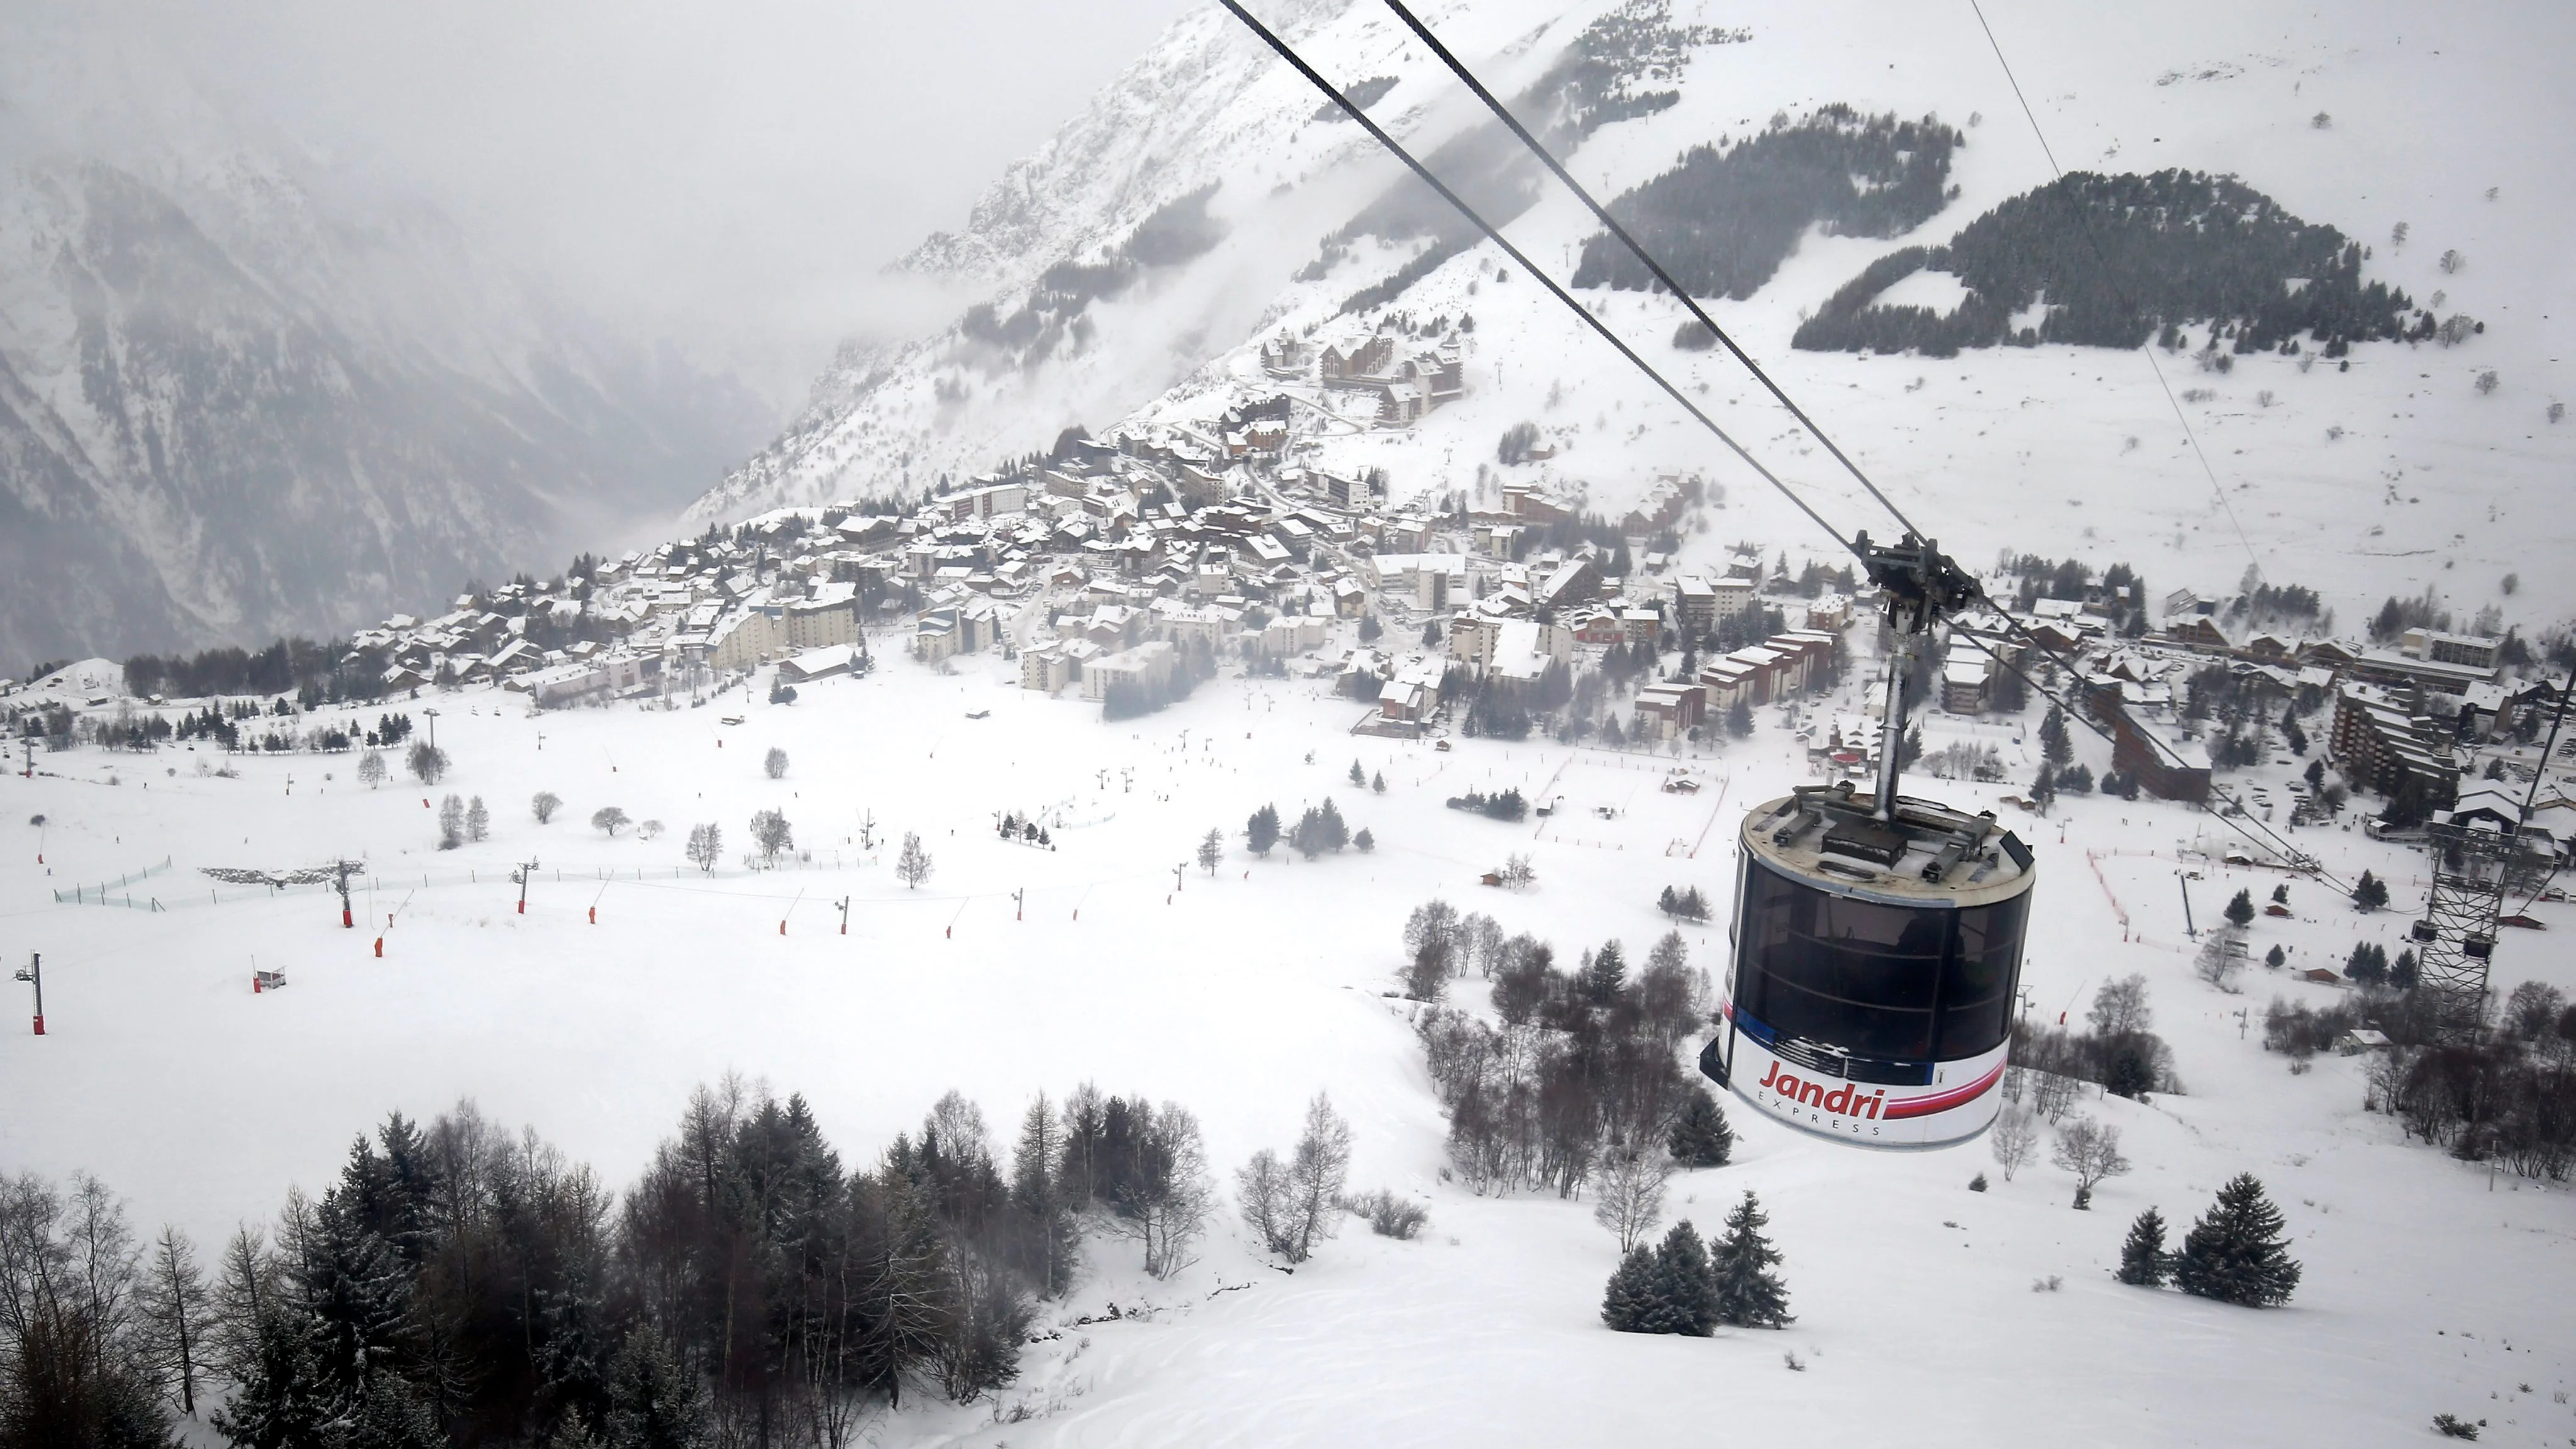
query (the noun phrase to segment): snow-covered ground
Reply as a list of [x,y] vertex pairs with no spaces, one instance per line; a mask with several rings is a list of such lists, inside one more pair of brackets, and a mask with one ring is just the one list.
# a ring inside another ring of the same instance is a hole
[[[0,1034],[0,1168],[97,1172],[130,1198],[140,1223],[176,1222],[206,1242],[329,1180],[352,1138],[393,1108],[428,1116],[466,1096],[503,1123],[527,1123],[618,1183],[639,1170],[693,1085],[732,1070],[805,1095],[846,1155],[871,1154],[953,1086],[1008,1123],[1030,1095],[1090,1080],[1197,1110],[1221,1176],[1259,1147],[1287,1145],[1307,1097],[1328,1090],[1357,1130],[1353,1183],[1421,1196],[1432,1227],[1408,1244],[1350,1229],[1292,1277],[1266,1268],[1227,1213],[1200,1263],[1165,1284],[1141,1276],[1130,1244],[1094,1241],[1084,1281],[1045,1323],[1122,1312],[1033,1345],[999,1403],[911,1410],[878,1426],[883,1444],[1673,1443],[1817,1433],[1858,1443],[2401,1443],[2441,1410],[2489,1420],[2488,1442],[2551,1445],[2576,1432],[2569,1283],[2576,1280],[2576,1198],[2404,1143],[2393,1120],[2364,1112],[2358,1062],[2329,1056],[2298,1077],[2259,1049],[2266,1000],[2332,994],[2255,971],[2238,997],[2193,978],[2175,871],[2187,868],[2204,922],[2236,887],[2281,879],[2184,854],[2219,838],[2211,818],[2150,802],[2071,798],[2044,822],[2001,807],[2033,839],[2044,875],[2025,975],[2034,1016],[2080,1012],[2103,980],[2140,970],[2187,1094],[2082,1106],[2122,1129],[2134,1168],[2072,1213],[2068,1175],[2042,1163],[2006,1183],[1982,1145],[1918,1156],[1871,1154],[1789,1135],[1738,1109],[1739,1162],[1677,1180],[1669,1212],[1709,1227],[1746,1187],[1771,1210],[1798,1324],[1704,1341],[1611,1334],[1596,1317],[1614,1246],[1582,1201],[1474,1197],[1441,1182],[1443,1125],[1392,979],[1405,912],[1434,894],[1575,951],[1614,935],[1640,951],[1667,927],[1652,903],[1667,883],[1724,896],[1741,812],[1808,776],[1776,711],[1752,740],[1678,757],[1460,739],[1453,749],[1348,736],[1357,708],[1304,682],[1221,680],[1157,717],[1104,725],[1094,707],[1017,690],[1000,660],[967,655],[945,676],[904,660],[771,707],[754,687],[698,710],[529,713],[517,697],[471,691],[430,700],[455,773],[438,788],[356,785],[350,758],[237,759],[238,779],[198,774],[196,753],[38,755],[39,778],[1,780],[0,955],[44,952],[49,1035]],[[2186,1225],[2235,1172],[2259,1174],[2285,1212],[2307,1277],[2289,1309],[2264,1314],[2117,1286],[2106,1276],[2129,1218],[2149,1203]],[[2417,858],[2341,829],[2299,837],[2335,869],[2391,875],[2399,909],[2363,919],[2312,882],[2292,882],[2294,917],[2254,927],[2301,964],[2337,963],[2360,935],[2396,943]],[[1214,876],[1184,863],[1205,830],[1329,797],[1380,842],[1374,855],[1254,861],[1235,843]],[[342,852],[373,870],[350,931],[327,893],[211,887],[198,866],[307,867]],[[2510,933],[2497,973],[2576,987],[2566,907],[2541,907],[2550,934]],[[1559,815],[1508,826],[1442,807],[1467,785],[1563,796]],[[740,863],[753,810],[783,809],[812,861],[755,873]],[[455,790],[492,806],[493,839],[443,854],[424,800]],[[166,911],[56,902],[52,894],[168,859],[173,867],[116,890]],[[994,839],[996,812],[1062,811],[1051,853]],[[690,824],[721,824],[730,862],[707,878],[680,859]],[[1539,884],[1524,894],[1479,888],[1474,878],[1517,850],[1533,855]],[[917,892],[894,880],[892,844],[920,833],[937,869]],[[670,827],[652,842],[585,823],[607,804]],[[2036,742],[1984,725],[2020,779]],[[1692,932],[1694,965],[1723,969],[1722,929]],[[1695,797],[1654,788],[1677,765],[1706,782]],[[1382,798],[1350,787],[1352,759],[1388,781]],[[1942,793],[1991,806],[2007,786],[1948,786]],[[566,803],[543,827],[525,805],[542,788]],[[537,861],[524,917],[507,872]],[[254,996],[253,961],[292,984]],[[791,756],[782,781],[759,768],[772,745]]]

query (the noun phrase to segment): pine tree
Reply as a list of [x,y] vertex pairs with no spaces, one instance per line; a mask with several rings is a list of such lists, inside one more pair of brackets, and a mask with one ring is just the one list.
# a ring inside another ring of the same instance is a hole
[[1223,840],[1220,830],[1211,828],[1199,843],[1196,855],[1197,862],[1212,878],[1223,856]]
[[1667,1134],[1667,1147],[1673,1157],[1686,1168],[1724,1167],[1731,1158],[1733,1135],[1721,1105],[1706,1090],[1694,1089]]
[[2172,1263],[2165,1247],[2165,1224],[2158,1210],[2151,1205],[2135,1219],[2122,1248],[2120,1265],[2115,1274],[2116,1281],[2134,1286],[2162,1287],[2172,1272]]
[[2251,899],[2250,889],[2240,889],[2225,907],[2224,917],[2231,925],[2242,928],[2250,925],[2256,914],[2256,909]]
[[2034,804],[2044,809],[2053,803],[2057,793],[2053,781],[2054,772],[2050,766],[2044,762],[2040,765],[2028,796]]
[[1623,1332],[1653,1332],[1645,1326],[1653,1297],[1655,1266],[1653,1252],[1642,1244],[1631,1249],[1624,1257],[1607,1284],[1601,1314],[1604,1323],[1613,1330]]
[[1782,1259],[1761,1231],[1768,1224],[1754,1193],[1748,1189],[1739,1205],[1728,1216],[1726,1233],[1712,1256],[1712,1275],[1719,1321],[1731,1326],[1781,1328],[1795,1321],[1787,1311],[1788,1292],[1777,1274],[1771,1271]]
[[2072,760],[2072,744],[2063,708],[2053,703],[2044,717],[2039,732],[2045,760],[2052,766],[2061,766]]
[[1608,1006],[1616,999],[1625,982],[1626,970],[1623,950],[1614,938],[1605,943],[1582,971],[1582,985],[1587,997],[1594,1005]]
[[1248,847],[1257,856],[1265,858],[1280,838],[1280,823],[1278,813],[1274,805],[1266,804],[1249,816],[1245,833]]
[[488,810],[480,796],[476,795],[469,800],[465,816],[465,829],[466,839],[473,842],[482,842],[490,837],[490,818]]
[[2272,1307],[2288,1302],[2301,1278],[2302,1266],[2288,1256],[2282,1216],[2266,1197],[2261,1183],[2250,1174],[2240,1174],[2220,1189],[2214,1207],[2190,1230],[2174,1263],[2174,1283],[2186,1293],[2250,1307]]
[[1387,787],[1381,770],[1372,776],[1370,787],[1375,794],[1383,795],[1386,791]]
[[1650,1270],[1648,1303],[1639,1332],[1708,1336],[1719,1320],[1718,1293],[1708,1250],[1690,1222],[1677,1222],[1655,1250]]
[[1365,788],[1367,784],[1367,775],[1360,760],[1354,759],[1348,775],[1350,782],[1354,787]]

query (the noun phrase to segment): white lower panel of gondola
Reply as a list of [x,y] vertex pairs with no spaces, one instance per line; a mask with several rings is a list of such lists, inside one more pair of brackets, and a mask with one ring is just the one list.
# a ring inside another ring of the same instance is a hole
[[1821,1076],[1771,1052],[1745,1032],[1722,1026],[1717,1046],[1728,1055],[1725,1080],[1734,1093],[1767,1116],[1804,1131],[1858,1145],[1895,1149],[1933,1149],[1969,1142],[1987,1130],[1998,1114],[2008,1046],[1977,1057],[1936,1064],[1929,1086],[1894,1086]]

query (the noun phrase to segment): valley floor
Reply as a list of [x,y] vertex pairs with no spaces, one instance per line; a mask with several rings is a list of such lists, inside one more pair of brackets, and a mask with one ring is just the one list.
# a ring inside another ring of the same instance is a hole
[[[1610,1334],[1596,1316],[1615,1251],[1581,1200],[1474,1197],[1442,1181],[1443,1127],[1394,979],[1405,912],[1435,894],[1552,941],[1562,958],[1616,936],[1638,954],[1668,927],[1652,904],[1667,883],[1725,895],[1741,812],[1809,777],[1803,750],[1772,711],[1751,740],[1679,756],[1461,739],[1451,748],[1349,736],[1358,708],[1303,682],[1223,680],[1151,719],[1103,724],[1095,707],[1017,690],[997,660],[971,655],[948,677],[903,660],[775,707],[739,692],[698,710],[529,713],[513,695],[441,695],[436,730],[456,769],[439,787],[355,785],[350,759],[238,757],[238,779],[199,774],[197,753],[40,755],[38,779],[9,778],[0,953],[44,952],[48,1035],[0,1035],[0,1169],[96,1173],[129,1198],[138,1225],[175,1222],[206,1244],[330,1179],[353,1137],[394,1109],[427,1117],[468,1096],[501,1123],[526,1123],[618,1184],[639,1171],[693,1086],[733,1071],[804,1096],[846,1154],[871,1154],[954,1086],[1006,1125],[1032,1095],[1089,1080],[1195,1109],[1221,1181],[1256,1148],[1288,1145],[1307,1097],[1328,1090],[1358,1135],[1351,1182],[1424,1199],[1432,1225],[1406,1244],[1351,1228],[1293,1276],[1269,1268],[1226,1212],[1197,1264],[1166,1283],[1144,1278],[1129,1243],[1092,1239],[1087,1272],[998,1400],[887,1417],[878,1444],[1694,1443],[1825,1435],[1854,1443],[2386,1443],[2420,1436],[2436,1411],[2489,1421],[2485,1442],[2553,1445],[2575,1433],[2576,1198],[2405,1142],[2393,1119],[2364,1112],[2360,1059],[2322,1058],[2303,1076],[2259,1048],[2269,997],[2332,994],[2257,969],[2232,997],[2193,978],[2174,872],[2187,868],[2204,923],[2236,888],[2287,878],[2215,862],[2216,821],[2157,803],[2070,798],[2045,822],[1999,806],[2039,850],[2042,894],[2025,972],[2034,1015],[2081,1012],[2104,979],[2142,971],[2187,1093],[2080,1107],[2120,1127],[2134,1168],[2073,1213],[2067,1174],[2040,1164],[2005,1182],[1983,1145],[1918,1156],[1863,1153],[1790,1135],[1736,1109],[1738,1162],[1677,1179],[1668,1212],[1708,1227],[1749,1187],[1771,1212],[1798,1323],[1702,1340]],[[2110,1281],[2126,1222],[2149,1203],[2185,1226],[2238,1171],[2260,1175],[2285,1213],[2307,1276],[2289,1309],[2259,1314]],[[2336,965],[2358,936],[2395,942],[2416,891],[2417,857],[2342,830],[2302,833],[2333,869],[2388,874],[2396,908],[2363,918],[2314,882],[2291,881],[2293,919],[2258,919],[2253,945]],[[1379,841],[1373,855],[1249,858],[1241,822],[1264,802],[1289,815],[1328,796]],[[304,867],[343,853],[367,862],[352,931],[325,890],[214,887],[199,866]],[[2532,976],[2576,988],[2563,905],[2498,951],[2499,986]],[[1564,797],[1558,814],[1509,826],[1444,809],[1467,786]],[[429,803],[452,789],[490,803],[493,839],[441,854]],[[747,868],[747,817],[780,808],[811,859]],[[168,859],[172,867],[111,892],[168,909],[57,903],[53,895]],[[712,876],[681,860],[689,825],[717,822],[732,846]],[[1054,850],[996,840],[1000,812],[1046,812]],[[1527,893],[1479,888],[1476,876],[1525,850],[1539,877]],[[891,869],[903,834],[919,833],[936,870],[913,891]],[[2026,779],[2017,730],[1932,722],[1930,745],[1980,729]],[[604,805],[669,827],[656,841],[585,824]],[[1723,971],[1723,926],[1690,932],[1694,966]],[[1214,875],[1184,863],[1212,825],[1230,841]],[[567,804],[541,827],[525,804],[541,788]],[[1704,782],[1695,796],[1655,788],[1676,767]],[[252,994],[253,968],[287,972],[284,991]],[[508,872],[534,860],[525,916]],[[1945,786],[1989,807],[2007,786]],[[772,745],[791,757],[783,780],[759,768]],[[1354,757],[1387,793],[1352,789]]]

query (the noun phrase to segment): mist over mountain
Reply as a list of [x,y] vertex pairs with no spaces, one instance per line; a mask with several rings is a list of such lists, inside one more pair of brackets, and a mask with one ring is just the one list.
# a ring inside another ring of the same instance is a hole
[[742,386],[563,304],[488,256],[427,202],[346,176],[206,94],[149,50],[78,35],[63,49],[0,70],[0,635],[22,659],[335,632],[392,607],[424,606],[473,578],[544,568],[693,493],[767,424],[767,409]]

